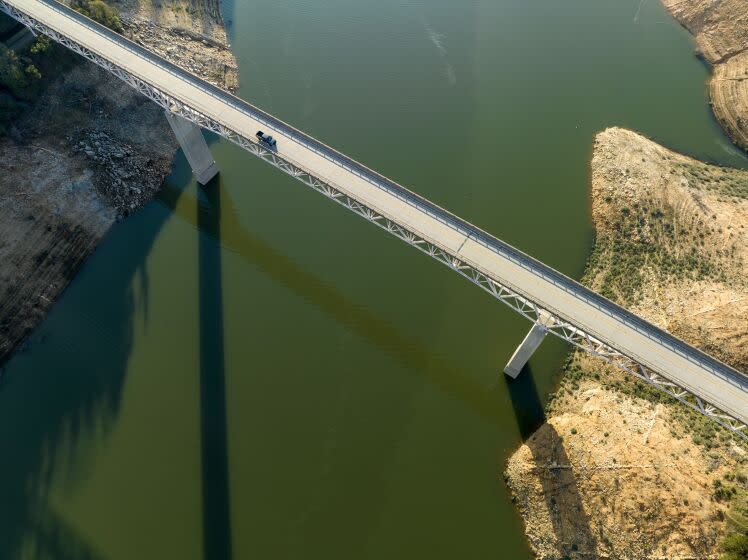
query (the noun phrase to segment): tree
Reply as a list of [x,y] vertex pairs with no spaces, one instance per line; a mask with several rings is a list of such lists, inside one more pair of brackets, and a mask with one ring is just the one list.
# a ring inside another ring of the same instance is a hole
[[30,99],[34,94],[36,85],[41,77],[39,70],[32,63],[24,63],[13,50],[9,49],[0,43],[0,84],[9,90],[13,96],[19,99]]
[[47,35],[40,34],[35,41],[31,46],[29,50],[32,55],[44,54],[50,49],[52,44],[50,39]]

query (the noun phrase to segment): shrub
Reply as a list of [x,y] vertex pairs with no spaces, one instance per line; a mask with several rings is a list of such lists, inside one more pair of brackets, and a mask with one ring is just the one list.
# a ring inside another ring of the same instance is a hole
[[720,502],[729,501],[737,492],[737,488],[727,485],[725,485],[718,479],[713,482],[714,493],[714,497],[716,501]]
[[123,27],[118,13],[116,9],[110,6],[101,0],[72,0],[71,7],[80,13],[102,24],[119,33],[123,32]]
[[727,536],[722,542],[722,549],[724,552],[720,559],[721,560],[748,560],[748,535],[741,533],[734,533]]
[[27,76],[32,79],[37,80],[41,79],[42,75],[41,74],[34,64],[28,64],[24,71]]

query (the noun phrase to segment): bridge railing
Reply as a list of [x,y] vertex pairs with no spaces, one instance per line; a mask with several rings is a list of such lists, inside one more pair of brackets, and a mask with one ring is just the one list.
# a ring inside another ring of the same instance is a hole
[[[738,387],[746,375],[706,354],[579,283],[414,192],[404,187],[257,107],[196,76],[139,45],[54,0],[41,0],[52,9],[65,16],[76,20],[98,34],[105,37],[203,92],[240,111],[272,130],[292,139],[298,144],[386,192],[534,274],[601,311],[613,319],[629,327]],[[243,133],[217,117],[203,115],[243,137]],[[158,90],[160,85],[151,83],[147,76],[140,75],[130,68],[126,70]],[[551,312],[571,323],[575,320],[544,304]],[[169,96],[176,98],[189,106],[189,101],[179,97],[179,92],[168,92]],[[615,347],[614,343],[598,333],[589,332],[594,336]],[[519,287],[512,287],[520,294],[530,300],[534,299]],[[461,260],[461,256],[445,247],[441,248]],[[648,366],[640,357],[629,356]],[[486,271],[480,271],[489,278],[493,276]],[[106,53],[97,53],[100,57],[107,58]]]

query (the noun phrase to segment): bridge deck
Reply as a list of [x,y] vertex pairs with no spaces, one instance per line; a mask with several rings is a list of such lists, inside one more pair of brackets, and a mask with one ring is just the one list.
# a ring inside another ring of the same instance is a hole
[[462,260],[531,301],[712,404],[744,423],[748,423],[748,377],[697,350],[494,237],[266,113],[178,68],[157,56],[65,9],[52,0],[2,0],[13,7],[242,136],[253,141],[258,130],[270,133],[277,139],[277,152],[281,157]]

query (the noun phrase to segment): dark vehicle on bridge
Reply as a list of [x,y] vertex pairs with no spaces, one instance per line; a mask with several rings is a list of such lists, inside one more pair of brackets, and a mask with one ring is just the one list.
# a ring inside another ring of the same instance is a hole
[[277,143],[275,139],[274,140],[272,136],[264,134],[262,131],[257,131],[256,135],[259,140],[267,145],[272,148],[275,148]]

